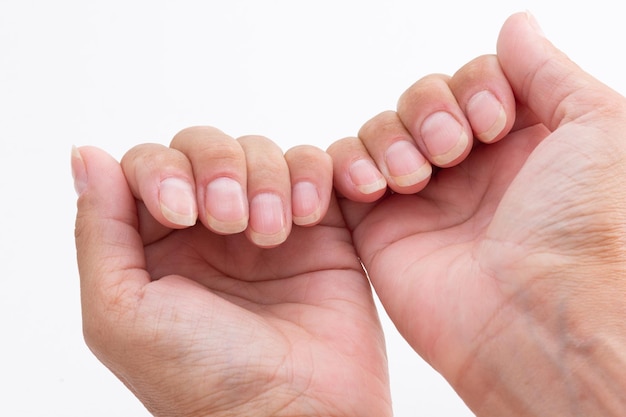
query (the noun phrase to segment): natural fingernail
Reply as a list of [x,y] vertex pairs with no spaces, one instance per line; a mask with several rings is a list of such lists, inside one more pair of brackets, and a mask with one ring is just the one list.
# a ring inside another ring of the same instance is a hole
[[456,159],[463,154],[468,144],[468,136],[459,122],[450,114],[442,111],[441,111],[433,114],[426,118],[422,124],[421,129],[421,134],[425,145],[434,163],[441,166],[448,164]]
[[360,192],[364,194],[371,194],[385,188],[387,184],[385,180],[373,163],[364,159],[360,159],[352,163],[349,170],[350,176],[352,181]]
[[252,240],[259,246],[274,246],[283,242],[287,238],[286,229],[286,224],[284,206],[281,198],[277,195],[272,193],[264,192],[256,195],[252,200],[250,204],[250,231]]
[[87,184],[87,172],[84,161],[82,157],[78,148],[73,145],[71,153],[71,166],[72,174],[74,185],[75,191],[79,197],[86,188]]
[[430,177],[432,171],[432,167],[412,144],[406,141],[402,140],[394,143],[389,146],[385,154],[385,160],[389,173],[396,185],[403,187],[414,185]]
[[530,25],[536,33],[542,37],[545,37],[545,33],[543,31],[536,18],[531,12],[527,10],[526,15]]
[[486,143],[492,142],[502,131],[506,124],[506,114],[500,101],[490,92],[485,90],[475,94],[469,101],[467,105],[467,112],[468,118],[477,137],[482,141]]
[[226,234],[232,234],[241,232],[246,229],[248,221],[247,199],[240,183],[231,178],[225,177],[220,177],[212,181],[207,185],[205,201],[207,214],[207,224],[216,232]]
[[190,183],[182,179],[171,177],[161,181],[159,188],[159,201],[161,211],[165,218],[174,223],[181,226],[191,226],[195,224],[197,217],[197,208],[193,188]]
[[295,184],[292,188],[292,214],[293,222],[298,225],[306,225],[311,224],[319,220],[321,214],[319,193],[317,187],[312,183],[308,181],[302,181]]

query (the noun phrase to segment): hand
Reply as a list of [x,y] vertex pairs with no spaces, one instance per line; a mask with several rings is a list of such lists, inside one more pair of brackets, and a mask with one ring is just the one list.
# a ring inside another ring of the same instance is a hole
[[344,198],[340,203],[360,257],[390,317],[413,348],[442,373],[478,416],[529,415],[622,415],[625,408],[626,376],[626,302],[626,186],[626,100],[579,69],[538,32],[534,20],[523,13],[507,20],[498,40],[498,55],[479,57],[451,77],[432,75],[417,82],[400,99],[397,112],[384,112],[365,124],[357,137],[338,141],[328,149],[335,163],[335,185]]
[[312,147],[297,147],[284,154],[266,138],[246,137],[235,140],[212,128],[187,129],[175,137],[170,148],[146,144],[130,150],[119,164],[99,149],[84,147],[74,153],[72,164],[79,197],[76,233],[85,337],[90,348],[137,396],[153,414],[168,416],[390,416],[391,412],[384,342],[368,281],[364,275],[335,200],[331,199],[332,161],[324,152]]

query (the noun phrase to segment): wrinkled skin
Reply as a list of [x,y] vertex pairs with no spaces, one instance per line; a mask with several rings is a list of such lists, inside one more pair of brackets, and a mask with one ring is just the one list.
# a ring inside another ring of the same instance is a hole
[[[494,143],[476,143],[470,154],[457,165],[438,170],[420,193],[403,193],[401,188],[368,205],[342,200],[342,210],[353,232],[356,249],[385,308],[408,342],[451,383],[477,415],[568,415],[574,411],[587,415],[617,415],[626,407],[620,390],[623,385],[624,346],[626,306],[621,295],[626,291],[626,172],[626,100],[581,71],[528,24],[526,15],[514,15],[505,25],[498,44],[498,62],[517,99],[516,106],[508,109],[511,129]],[[390,131],[387,114],[369,121],[362,137],[374,160],[377,143],[367,138]],[[412,123],[403,106],[411,97],[410,90],[399,102],[399,117],[407,127]],[[339,177],[338,187],[355,200],[367,201],[371,196],[359,196]],[[341,170],[344,145],[338,141],[330,150]],[[453,92],[458,92],[457,78],[470,78],[468,71],[461,71],[448,82]],[[610,394],[594,396],[586,393],[604,390]],[[572,370],[579,370],[582,375],[572,375]]]
[[[361,262],[390,317],[413,348],[440,372],[478,416],[617,415],[626,407],[623,401],[626,334],[623,324],[626,284],[626,191],[621,183],[626,174],[626,100],[584,73],[539,34],[526,14],[511,16],[501,31],[497,57],[480,57],[451,77],[433,76],[419,81],[401,97],[397,111],[384,113],[365,124],[358,137],[339,141],[328,150],[335,168],[326,171],[321,154],[300,151],[292,161],[315,160],[321,178],[333,169],[338,199],[328,190],[324,213],[307,224],[260,237],[245,221],[216,225],[200,209],[199,222],[190,228],[174,224],[159,212],[155,183],[172,174],[194,180],[201,191],[220,164],[194,160],[208,139],[197,139],[189,150],[143,147],[120,163],[95,148],[81,148],[72,158],[79,198],[76,230],[85,335],[91,349],[155,415],[276,416],[390,416],[391,412],[383,337]],[[283,197],[298,174],[299,162],[277,171],[256,161],[251,149],[269,147],[259,141],[228,160],[239,169],[228,174],[243,178],[247,163],[249,195],[271,189]],[[421,138],[427,114],[448,109],[471,139],[444,154],[433,154],[445,147]],[[485,120],[473,114],[468,97],[480,90],[490,90],[501,100],[506,121],[495,135],[479,130]],[[383,157],[387,146],[401,136],[413,156],[428,168],[407,176]],[[380,174],[351,177],[350,163],[366,157]],[[224,149],[236,142],[213,132],[212,144]],[[244,234],[214,229],[235,224],[247,227]],[[374,182],[353,184],[355,178]],[[275,153],[261,153],[279,161]]]
[[[89,187],[80,196],[77,228],[86,340],[99,358],[116,373],[155,415],[253,415],[257,416],[302,415],[391,415],[384,342],[368,283],[355,254],[350,237],[336,206],[332,207],[324,222],[314,227],[293,229],[287,243],[273,249],[260,249],[241,234],[225,236],[214,234],[199,223],[192,228],[163,230],[157,225],[144,229],[144,236],[159,235],[152,241],[142,242],[137,222],[148,215],[140,204],[138,219],[135,203],[118,164],[97,149],[82,148],[80,152],[90,175]],[[92,179],[96,172],[109,172],[109,176]],[[81,242],[97,241],[102,244],[89,246]],[[99,218],[96,222],[86,220],[91,216]]]

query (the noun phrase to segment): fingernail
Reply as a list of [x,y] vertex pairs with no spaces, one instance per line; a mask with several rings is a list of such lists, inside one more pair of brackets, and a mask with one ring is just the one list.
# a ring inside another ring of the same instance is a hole
[[536,33],[542,37],[545,37],[545,34],[542,29],[534,15],[530,12],[531,11],[526,10],[526,14],[528,21],[530,25]]
[[385,188],[387,184],[385,180],[373,163],[367,160],[359,159],[350,165],[349,173],[352,181],[360,192],[364,194],[371,194]]
[[221,177],[212,181],[207,185],[205,201],[207,213],[207,222],[212,229],[218,233],[231,234],[242,232],[247,228],[248,219],[247,200],[242,187],[236,180],[226,177]]
[[298,225],[306,225],[311,224],[319,220],[321,214],[319,193],[316,186],[312,183],[307,181],[302,181],[295,184],[292,188],[292,212],[293,222]]
[[184,180],[177,178],[171,177],[162,180],[159,186],[159,201],[161,211],[165,218],[175,224],[182,226],[191,226],[195,224],[197,217],[197,208],[193,188],[191,184]]
[[273,246],[281,243],[287,238],[285,224],[286,226],[284,207],[282,200],[278,195],[267,192],[256,194],[250,204],[250,230],[252,239],[258,246]]
[[490,92],[485,90],[475,94],[468,102],[466,111],[471,125],[477,137],[482,141],[486,143],[492,142],[502,131],[506,124],[506,114],[502,105],[498,99]]
[[87,172],[85,164],[81,154],[79,150],[76,146],[72,146],[71,155],[71,166],[74,188],[79,197],[87,187]]
[[422,138],[427,149],[434,163],[441,166],[448,164],[456,159],[463,154],[468,144],[468,137],[460,123],[451,115],[445,111],[441,111],[433,114],[426,118],[422,124],[421,129]]
[[432,167],[412,144],[404,140],[401,140],[394,143],[387,148],[385,155],[385,160],[390,177],[392,178],[396,185],[403,187],[414,185],[428,178],[432,172]]

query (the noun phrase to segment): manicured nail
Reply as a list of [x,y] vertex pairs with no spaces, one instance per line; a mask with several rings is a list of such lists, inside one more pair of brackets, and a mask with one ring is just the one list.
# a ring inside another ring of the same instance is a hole
[[477,137],[483,142],[488,143],[493,141],[502,131],[506,124],[506,114],[502,105],[498,99],[490,92],[485,90],[475,94],[468,102],[466,110],[468,118]]
[[87,186],[87,172],[85,164],[79,150],[76,146],[73,146],[71,153],[71,166],[74,188],[78,196],[80,196]]
[[427,117],[422,124],[421,129],[422,138],[427,149],[434,163],[441,166],[448,164],[456,159],[463,154],[468,144],[468,136],[459,122],[450,114],[441,110]]
[[287,238],[286,229],[286,218],[283,203],[279,195],[267,192],[257,194],[251,201],[250,206],[250,231],[252,240],[258,245],[263,247],[274,246],[280,244]]
[[319,193],[316,186],[312,183],[307,181],[302,181],[295,184],[292,188],[292,214],[293,222],[298,225],[308,225],[316,222],[320,217],[321,213]]
[[411,186],[421,182],[430,177],[432,170],[431,166],[416,148],[414,145],[404,140],[400,140],[390,145],[385,154],[385,160],[389,174],[395,184],[402,187]]
[[175,224],[182,226],[191,226],[196,223],[197,215],[197,209],[195,197],[192,185],[188,182],[178,178],[171,177],[162,180],[159,186],[159,201],[161,211],[165,218]]
[[349,173],[352,181],[360,192],[364,194],[371,194],[385,188],[387,184],[385,180],[373,163],[364,159],[359,159],[350,165]]
[[241,232],[246,229],[248,222],[248,214],[247,199],[241,185],[236,180],[226,177],[221,177],[212,181],[207,185],[205,201],[207,218],[207,222],[212,229],[216,232],[226,234],[232,234]]

